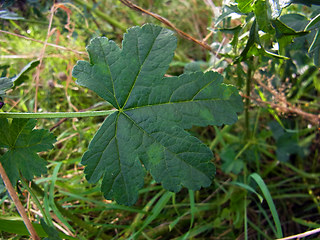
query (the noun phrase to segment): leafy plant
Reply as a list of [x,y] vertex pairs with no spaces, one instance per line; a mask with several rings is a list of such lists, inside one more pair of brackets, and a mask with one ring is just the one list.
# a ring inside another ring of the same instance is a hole
[[0,136],[1,134],[0,143],[0,148],[7,148],[7,151],[0,157],[0,161],[4,167],[12,184],[15,185],[18,179],[20,179],[20,174],[29,181],[33,179],[34,176],[40,176],[45,173],[47,169],[46,166],[47,164],[45,160],[38,156],[37,152],[47,151],[52,148],[56,138],[47,130],[33,130],[36,124],[36,121],[32,119],[14,119],[10,124],[7,119],[0,118]]
[[[37,123],[38,127],[50,126],[58,140],[55,149],[46,154],[34,155],[49,159],[47,174],[28,182],[18,168],[12,171],[19,174],[18,197],[14,188],[8,186],[9,179],[0,180],[0,201],[4,213],[0,220],[0,239],[30,235],[34,240],[48,235],[48,239],[160,239],[218,238],[233,239],[273,239],[303,231],[319,228],[319,201],[316,194],[319,185],[319,133],[318,129],[319,89],[319,6],[306,7],[319,1],[286,0],[282,1],[256,0],[229,0],[220,16],[222,1],[145,1],[141,0],[101,1],[90,2],[83,0],[54,3],[50,1],[19,2],[7,0],[0,4],[5,12],[0,12],[0,18],[3,40],[1,45],[0,74],[5,80],[0,81],[0,91],[3,97],[8,89],[14,87],[8,94],[6,112],[0,112],[0,118],[9,118],[2,128],[19,123],[28,124],[35,121],[20,118],[51,118]],[[123,48],[117,46],[128,26],[158,21],[175,30],[180,36],[178,50],[173,32],[150,25],[131,29],[124,35]],[[78,83],[94,91],[73,85],[71,70],[78,58],[87,58],[82,46],[88,39],[105,35],[109,38],[95,38],[88,46],[90,61],[80,61],[74,71]],[[223,83],[237,84],[245,100],[245,110],[237,124],[224,126],[228,114],[234,115],[231,122],[236,120],[236,108],[242,109],[242,101],[234,88]],[[32,83],[25,78],[32,73],[23,71],[36,66],[38,61],[27,63],[39,55],[41,63],[35,75],[40,78]],[[25,228],[10,200],[10,195],[25,223],[32,216],[35,231]],[[192,93],[198,91],[202,94],[212,91],[216,99],[192,99]],[[46,172],[43,159],[36,170],[30,173],[29,180]],[[114,201],[104,201],[99,189],[101,185],[105,198],[114,199],[123,204],[133,204],[140,193],[137,206],[122,206]],[[83,181],[84,174],[80,161],[89,141],[101,125],[82,160],[88,181]],[[161,188],[177,191],[184,186],[194,190],[207,185],[213,185],[200,191],[184,190],[179,193],[173,193]],[[0,147],[0,157],[22,146]],[[230,107],[230,101],[234,110],[219,113],[213,111]],[[25,193],[31,196],[28,216],[23,205],[30,202]],[[170,163],[172,167],[165,169],[163,162]],[[4,177],[2,165],[0,160],[0,174]],[[171,102],[169,95],[179,100]],[[26,113],[36,108],[38,113]],[[188,166],[183,157],[193,164]],[[215,165],[218,173],[214,178]],[[66,118],[81,118],[70,121]],[[124,184],[129,184],[126,193]],[[0,98],[0,108],[4,104]]]
[[73,70],[73,76],[77,78],[77,83],[92,90],[115,107],[117,111],[108,117],[95,135],[82,159],[82,164],[86,166],[85,172],[88,180],[94,184],[103,176],[101,189],[107,199],[115,199],[118,203],[131,205],[136,202],[138,196],[137,192],[143,186],[144,168],[149,171],[157,182],[161,182],[164,188],[176,192],[183,186],[196,191],[201,187],[206,187],[211,184],[215,171],[215,166],[211,163],[212,155],[211,150],[184,130],[196,125],[200,126],[230,124],[234,123],[237,119],[236,113],[242,111],[242,102],[236,88],[222,83],[223,77],[215,72],[184,74],[178,77],[163,77],[173,57],[173,52],[176,47],[176,40],[172,32],[154,25],[148,24],[141,27],[135,27],[128,30],[124,37],[123,50],[119,49],[115,43],[105,38],[94,38],[87,48],[91,62],[79,61]]

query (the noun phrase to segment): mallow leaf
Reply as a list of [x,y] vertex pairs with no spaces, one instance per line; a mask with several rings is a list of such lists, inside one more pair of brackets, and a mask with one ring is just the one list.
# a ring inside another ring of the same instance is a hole
[[215,72],[183,74],[178,77],[163,77],[173,57],[177,40],[171,31],[148,23],[142,27],[136,27],[130,28],[124,37],[122,50],[112,41],[104,37],[93,39],[87,48],[91,62],[79,61],[73,70],[73,76],[77,79],[77,83],[92,90],[115,107],[117,111],[107,117],[89,145],[88,151],[83,155],[82,164],[86,166],[85,171],[88,182],[95,183],[103,177],[101,189],[106,199],[114,199],[120,204],[132,205],[136,202],[138,195],[138,190],[143,186],[146,170],[150,172],[156,182],[162,183],[163,187],[171,191],[178,192],[183,186],[193,190],[197,190],[210,185],[215,173],[215,168],[212,162],[213,156],[212,151],[199,140],[184,130],[190,128],[194,125],[201,126],[212,125],[233,124],[237,119],[237,112],[242,111],[242,100],[236,88],[222,83],[223,79],[221,75]]
[[12,184],[15,186],[18,179],[20,179],[20,174],[28,180],[32,180],[34,176],[39,176],[47,172],[46,161],[40,157],[39,157],[37,153],[53,148],[53,144],[55,141],[55,137],[48,131],[43,129],[39,130],[35,130],[36,120],[32,119],[13,119],[10,124],[7,119],[0,118],[0,148],[5,148],[8,150],[0,157],[0,161],[5,169],[8,176]]

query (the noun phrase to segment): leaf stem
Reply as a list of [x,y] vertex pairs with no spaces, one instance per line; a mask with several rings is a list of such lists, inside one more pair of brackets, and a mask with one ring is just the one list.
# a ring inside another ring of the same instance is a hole
[[22,204],[7,175],[0,161],[0,174],[5,185],[12,199],[15,204],[17,209],[25,224],[33,240],[40,240],[40,238],[35,230],[28,217]]
[[[245,125],[246,131],[245,133],[246,139],[249,139],[250,135],[250,124],[249,115],[250,99],[248,98],[246,98],[245,103]],[[246,95],[249,96],[250,96],[251,90],[252,67],[252,63],[249,63],[248,65],[248,69],[246,83]]]
[[51,118],[68,118],[85,117],[106,116],[111,114],[118,110],[107,110],[103,111],[96,111],[76,112],[48,112],[40,113],[20,112],[15,113],[13,112],[0,112],[0,118],[23,118],[27,119],[34,118],[40,119]]

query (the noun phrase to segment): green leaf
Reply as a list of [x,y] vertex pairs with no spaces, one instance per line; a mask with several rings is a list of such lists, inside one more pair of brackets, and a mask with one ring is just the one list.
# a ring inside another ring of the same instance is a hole
[[312,54],[314,59],[314,63],[318,68],[320,65],[320,53],[319,55],[320,49],[320,30],[318,31],[317,31],[313,40],[308,50],[308,52]]
[[34,60],[29,63],[21,70],[19,74],[13,77],[9,78],[5,77],[1,77],[0,80],[0,98],[3,94],[4,96],[6,91],[14,86],[16,86],[15,87],[19,85],[27,78],[25,74],[39,65],[40,61],[38,60]]
[[307,34],[308,34],[308,32],[302,31],[298,32],[294,30],[279,20],[275,20],[273,21],[273,25],[275,28],[276,32],[276,36],[278,40],[279,46],[279,53],[284,55],[285,51],[285,48],[290,44],[291,44],[294,38],[299,36],[303,36]]
[[208,68],[209,67],[209,63],[204,61],[195,61],[191,62],[185,65],[184,72],[185,73],[191,73],[199,71],[202,71]]
[[[287,26],[297,32],[305,31],[306,32],[310,31],[310,29],[306,30],[306,26],[308,25],[309,21],[307,17],[303,15],[295,13],[291,13],[289,14],[285,14],[280,17],[279,20]],[[314,26],[315,28],[318,24],[315,26]]]
[[14,85],[15,87],[19,85],[28,78],[27,77],[25,74],[36,67],[40,64],[40,60],[34,60],[29,63],[22,69],[18,75],[12,78],[12,80],[14,83]]
[[293,4],[303,4],[308,6],[315,5],[320,5],[320,4],[319,0],[306,0],[308,1],[304,0],[281,0],[282,3],[283,1],[286,5]]
[[[215,27],[217,27],[220,23],[222,21],[227,18],[230,18],[231,16],[237,14],[242,15],[244,14],[240,11],[238,9],[236,5],[226,5],[222,7],[222,12],[215,20]],[[213,30],[214,32],[214,29]]]
[[132,27],[124,36],[122,50],[113,42],[104,37],[93,39],[87,48],[91,62],[79,61],[73,70],[73,76],[77,78],[77,84],[87,87],[112,104],[118,111],[107,117],[89,145],[89,149],[82,158],[82,164],[86,166],[85,171],[88,182],[95,183],[103,176],[101,189],[107,199],[115,199],[118,203],[130,205],[136,202],[138,195],[138,190],[142,187],[144,182],[145,170],[149,171],[155,180],[162,183],[163,187],[171,191],[177,192],[184,186],[192,190],[196,190],[210,185],[215,173],[215,168],[212,162],[213,155],[210,149],[199,140],[183,130],[196,125],[201,126],[212,125],[233,124],[237,119],[237,112],[242,111],[242,100],[235,87],[223,84],[221,75],[215,72],[184,74],[178,77],[163,77],[172,59],[176,45],[176,39],[171,31],[151,24],[147,24],[142,27]]
[[273,33],[274,31],[273,27],[272,29],[271,21],[273,12],[271,10],[271,6],[267,3],[269,2],[265,1],[259,0],[260,1],[256,1],[254,5],[254,11],[256,18],[257,23],[259,27],[259,30],[261,30],[267,33]]
[[276,141],[276,148],[277,146],[276,153],[277,159],[282,162],[287,162],[289,159],[291,155],[296,154],[303,156],[303,151],[302,147],[299,146],[298,141],[298,137],[297,133],[293,133],[287,132],[283,129],[279,123],[275,121],[273,121],[268,124],[271,130]]
[[309,31],[316,27],[316,25],[317,27],[320,21],[320,14],[319,14],[312,19],[310,21],[305,28],[305,31]]
[[3,194],[2,194],[6,189],[6,188],[1,177],[0,178],[0,199],[4,198],[3,197]]
[[252,4],[253,6],[254,0],[237,0],[238,5],[238,9],[243,13],[248,13],[252,11],[253,9]]
[[242,159],[238,159],[237,160],[235,151],[231,148],[230,147],[226,147],[222,152],[220,155],[222,162],[223,162],[221,168],[223,172],[228,174],[228,173],[232,172],[236,174],[238,174],[243,170],[244,164],[243,160]]
[[17,13],[11,12],[7,10],[0,10],[0,19],[13,20],[17,20],[24,19],[24,18],[19,16]]
[[1,77],[0,80],[0,98],[3,95],[5,95],[5,91],[13,87],[13,83],[11,79],[6,77]]
[[43,239],[45,240],[62,240],[59,235],[59,233],[54,227],[47,225],[43,219],[41,219],[40,222],[43,229],[48,235],[49,236]]
[[249,178],[251,178],[256,182],[264,196],[270,209],[271,213],[273,217],[276,229],[276,233],[275,233],[277,238],[282,238],[283,236],[281,225],[281,223],[275,206],[271,195],[269,191],[267,186],[259,174],[255,173],[253,173],[249,175]]
[[32,180],[33,176],[39,176],[42,174],[46,173],[46,161],[38,156],[37,152],[45,151],[52,148],[55,141],[54,137],[48,130],[33,130],[36,124],[36,120],[32,119],[27,120],[25,119],[13,119],[12,123],[9,123],[7,119],[0,119],[0,147],[8,148],[8,151],[0,157],[0,160],[7,173],[9,178],[14,186],[15,186],[18,179],[20,179],[20,173],[28,180]]

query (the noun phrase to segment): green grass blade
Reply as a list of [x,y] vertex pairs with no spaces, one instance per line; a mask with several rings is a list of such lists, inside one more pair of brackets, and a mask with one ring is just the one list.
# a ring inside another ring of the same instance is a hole
[[151,222],[157,218],[160,213],[164,208],[168,202],[172,197],[174,193],[168,191],[166,192],[165,192],[155,205],[151,212],[151,213],[146,219],[143,224],[143,225],[135,234],[130,237],[130,239],[135,239],[135,237],[139,235]]
[[192,239],[198,235],[199,235],[207,231],[212,231],[213,229],[212,223],[210,223],[200,226],[194,228],[190,230],[182,236],[178,238],[177,239],[177,240]]
[[265,234],[263,230],[262,230],[256,225],[248,219],[248,222],[250,226],[260,234],[264,237],[262,238],[268,240],[272,240],[274,239]]
[[60,168],[62,164],[62,162],[60,162],[55,166],[51,179],[51,184],[49,190],[49,202],[50,206],[55,214],[65,226],[67,226],[69,230],[71,230],[72,232],[76,232],[75,231],[58,209],[54,201],[54,189],[57,178],[58,173]]
[[256,173],[254,173],[249,176],[249,177],[253,178],[258,185],[262,192],[266,200],[269,207],[274,220],[275,225],[276,229],[276,237],[278,238],[282,238],[283,236],[280,220],[277,212],[273,201],[270,193],[266,185],[261,177]]
[[272,219],[271,221],[267,213],[263,207],[262,208],[261,204],[258,203],[257,205],[259,209],[259,210],[267,221],[272,230],[275,234],[276,236],[276,232],[277,232],[273,224],[272,223]]
[[191,229],[194,223],[195,214],[196,210],[195,205],[195,200],[194,191],[190,190],[189,189],[189,193],[190,207],[191,218],[190,225],[190,229]]
[[247,190],[250,192],[254,193],[259,199],[262,204],[263,198],[263,197],[253,189],[253,188],[246,184],[239,182],[230,182],[230,184],[237,186],[238,186]]
[[115,203],[107,204],[104,202],[95,200],[87,197],[83,197],[82,194],[84,193],[78,194],[69,192],[61,190],[59,192],[64,195],[67,196],[68,196],[72,199],[75,199],[82,200],[88,203],[92,203],[100,207],[104,207],[106,211],[107,210],[120,210],[132,212],[142,213],[146,213],[145,211],[138,209],[134,207],[129,207],[121,205],[119,205]]

